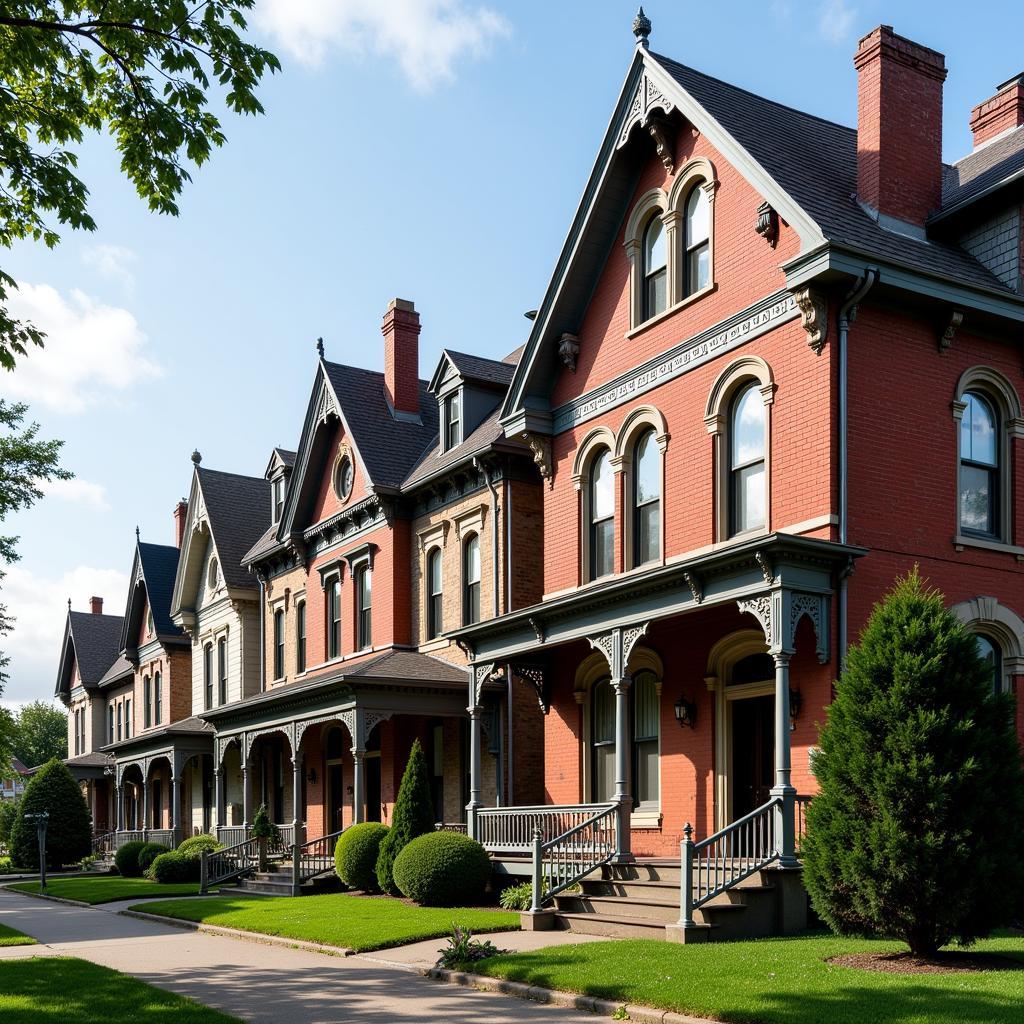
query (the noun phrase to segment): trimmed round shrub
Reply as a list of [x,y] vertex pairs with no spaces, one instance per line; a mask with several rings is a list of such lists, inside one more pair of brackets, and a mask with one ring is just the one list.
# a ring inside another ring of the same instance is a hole
[[189,858],[199,859],[202,851],[206,850],[211,852],[224,848],[213,835],[205,834],[200,834],[184,840],[179,846],[177,852]]
[[185,856],[179,851],[175,850],[160,854],[153,862],[150,868],[150,877],[158,883],[167,884],[194,882],[199,881],[200,865],[198,858]]
[[467,836],[455,832],[436,831],[421,835],[406,845],[395,860],[393,871],[395,881],[402,894],[420,904],[431,906],[473,905],[480,902],[492,870],[491,862],[482,845]]
[[415,739],[412,745],[406,767],[404,771],[392,816],[391,827],[381,843],[376,868],[378,883],[383,892],[396,896],[401,894],[393,876],[393,866],[398,855],[411,840],[423,834],[433,832],[435,819],[426,758],[419,740]]
[[170,848],[164,844],[160,843],[151,842],[145,844],[139,851],[137,855],[137,861],[139,869],[142,874],[146,874],[152,863],[160,854],[168,852]]
[[351,826],[339,837],[335,847],[335,866],[338,877],[350,888],[368,892],[379,892],[376,868],[381,843],[388,832],[388,828],[377,822],[366,822]]
[[11,828],[9,853],[20,867],[33,870],[39,867],[39,856],[36,820],[25,820],[25,815],[48,812],[46,840],[47,866],[52,869],[79,862],[91,852],[91,816],[79,785],[62,762],[53,758],[39,769],[31,779],[18,805],[17,816]]
[[148,844],[141,840],[127,842],[116,851],[114,861],[117,870],[123,877],[141,877],[143,873],[139,863],[139,854]]

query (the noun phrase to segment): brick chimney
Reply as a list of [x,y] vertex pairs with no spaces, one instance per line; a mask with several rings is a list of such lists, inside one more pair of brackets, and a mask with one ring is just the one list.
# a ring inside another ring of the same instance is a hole
[[882,25],[861,39],[853,63],[858,72],[858,199],[885,218],[892,218],[922,228],[928,215],[940,206],[942,181],[942,91],[946,73],[944,55],[895,34],[891,26]]
[[412,301],[395,298],[389,304],[383,319],[382,330],[385,342],[385,388],[387,399],[396,412],[418,417],[420,410],[419,398],[418,337],[421,329],[419,316]]
[[91,613],[97,615],[102,614],[103,604],[103,597],[93,596],[89,600]]
[[1008,130],[1024,125],[1024,71],[1021,74],[998,86],[996,95],[976,106],[971,112],[970,127],[973,133],[973,143],[975,148]]
[[173,512],[175,528],[175,540],[176,546],[180,549],[182,545],[185,533],[186,518],[188,505],[186,500],[182,499],[176,505]]

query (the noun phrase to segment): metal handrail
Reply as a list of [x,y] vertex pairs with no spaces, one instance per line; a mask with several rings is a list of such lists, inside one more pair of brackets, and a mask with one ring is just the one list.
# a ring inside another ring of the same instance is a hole
[[503,808],[485,808],[476,812],[476,837],[488,852],[529,853],[533,850],[536,830],[541,829],[543,842],[548,842],[566,834],[576,826],[584,823],[593,815],[602,813],[609,804],[594,804],[518,806]]
[[596,811],[561,834],[545,842],[540,827],[535,830],[533,843],[531,912],[538,913],[543,904],[587,875],[610,861],[616,852],[616,819],[618,812],[618,804],[595,805]]
[[335,866],[334,853],[337,841],[344,829],[300,844],[291,845],[292,869],[292,895],[299,895],[302,884],[318,876],[334,870]]
[[251,838],[231,847],[216,851],[202,850],[201,857],[200,894],[206,894],[209,887],[252,872],[259,863],[259,839]]
[[113,831],[109,831],[93,836],[91,842],[91,850],[94,855],[108,855],[114,850],[115,837],[116,833]]

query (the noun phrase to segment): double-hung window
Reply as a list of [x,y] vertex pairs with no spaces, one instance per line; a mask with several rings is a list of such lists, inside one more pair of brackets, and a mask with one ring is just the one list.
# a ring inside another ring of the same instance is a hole
[[372,571],[367,563],[356,569],[357,632],[357,649],[362,650],[372,646],[371,618],[372,600]]

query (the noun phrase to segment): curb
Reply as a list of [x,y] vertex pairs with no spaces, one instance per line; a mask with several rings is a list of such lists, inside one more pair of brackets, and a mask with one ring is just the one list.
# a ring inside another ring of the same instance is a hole
[[37,899],[46,900],[62,904],[92,909],[96,906],[82,901],[78,901],[46,894],[12,889],[5,885],[2,888],[6,891],[17,896],[24,896]]
[[[437,968],[432,968],[423,972],[426,977],[446,983],[509,995],[518,998],[572,1009],[583,1010],[609,1017],[623,1008],[623,1003],[579,994],[566,992],[480,975]],[[721,1024],[708,1018],[700,1018],[655,1008],[624,1004],[628,1020],[640,1024]]]
[[314,952],[328,955],[345,957],[356,955],[354,951],[348,948],[290,938],[195,922],[132,910],[127,909],[116,912],[120,915],[163,924],[182,929],[214,935],[245,940],[256,943]]

